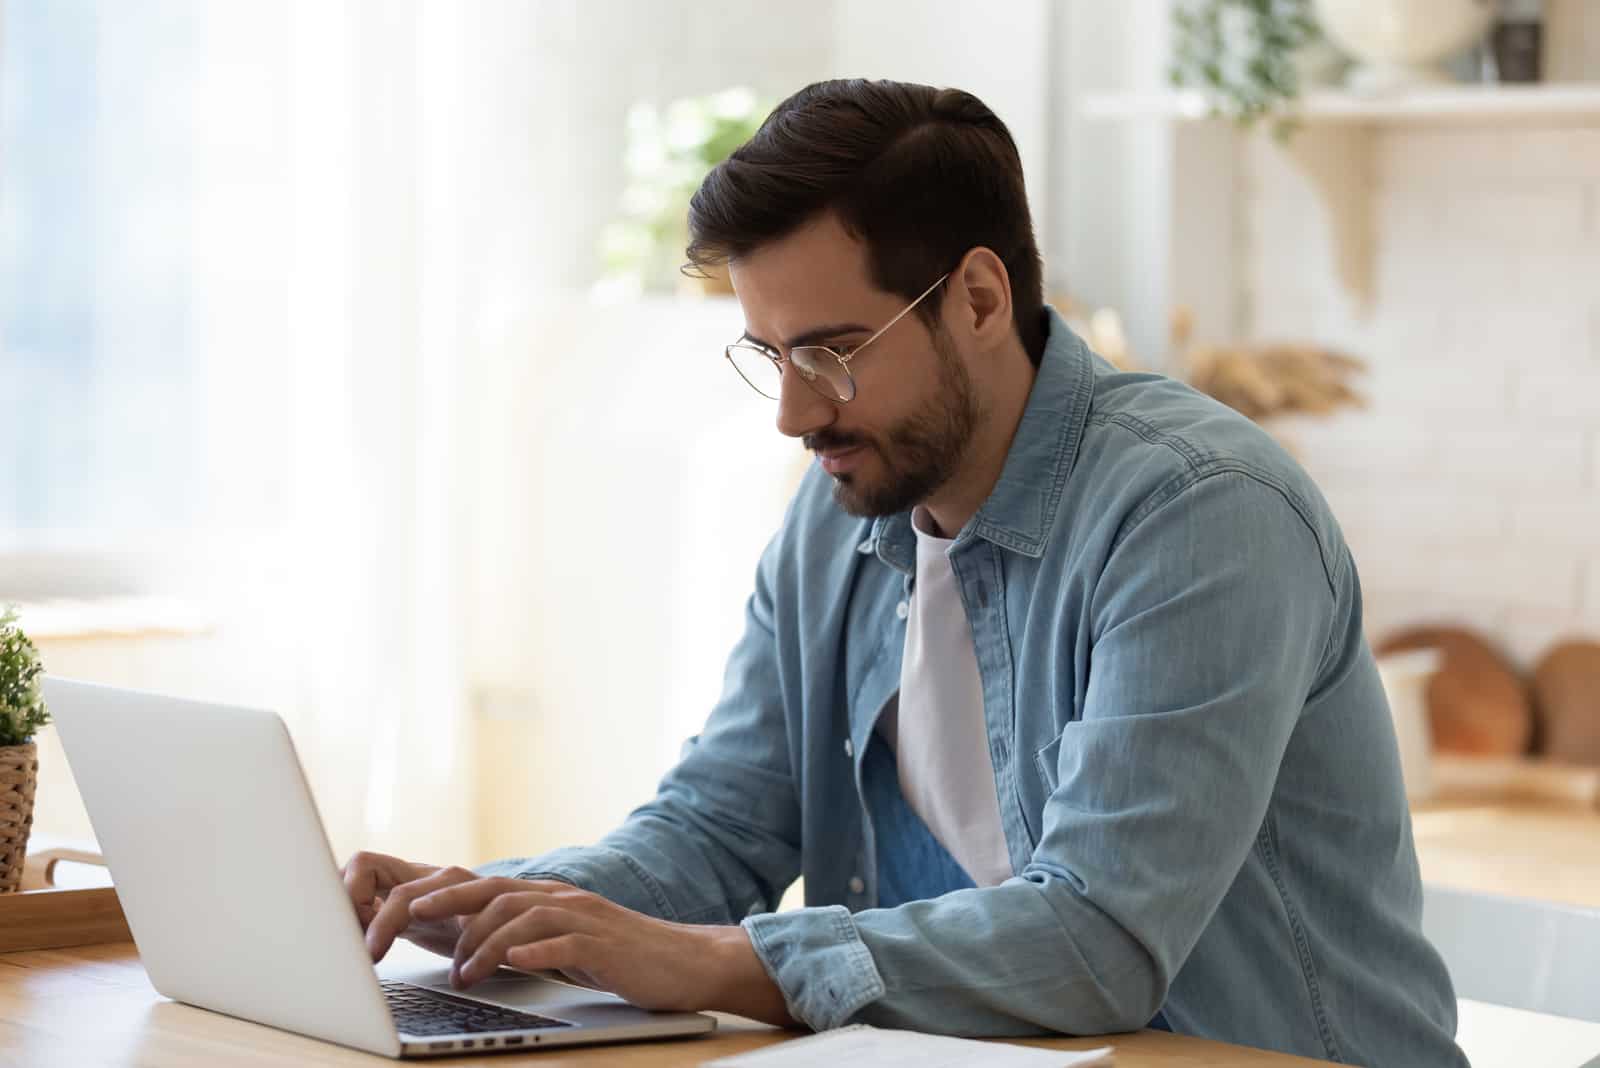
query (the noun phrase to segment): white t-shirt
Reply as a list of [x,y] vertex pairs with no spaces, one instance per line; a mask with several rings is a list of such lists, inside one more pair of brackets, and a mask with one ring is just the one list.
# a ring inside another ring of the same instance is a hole
[[948,852],[957,860],[979,886],[997,885],[1013,875],[1001,822],[983,709],[981,683],[971,631],[954,572],[945,554],[954,540],[935,537],[921,529],[928,521],[920,508],[912,514],[917,540],[916,578],[908,616],[898,706],[885,713],[879,728],[897,755],[898,777],[904,798]]

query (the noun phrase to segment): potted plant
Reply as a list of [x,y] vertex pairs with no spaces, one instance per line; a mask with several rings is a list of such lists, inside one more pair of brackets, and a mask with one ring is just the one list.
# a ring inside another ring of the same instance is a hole
[[12,892],[19,888],[31,828],[38,767],[36,747],[32,739],[50,719],[40,691],[39,678],[43,671],[37,649],[18,624],[15,608],[8,606],[0,611],[0,892]]
[[[600,245],[606,283],[633,292],[681,292],[694,282],[680,273],[687,236],[688,202],[708,172],[756,133],[771,107],[748,88],[732,88],[704,96],[676,99],[660,109],[652,103],[637,104],[628,115],[625,165],[628,181],[622,196],[620,215],[604,229]],[[725,274],[700,278],[706,293],[732,293]]]
[[1273,132],[1282,139],[1294,129],[1288,106],[1299,97],[1303,80],[1326,77],[1331,55],[1311,9],[1312,0],[1184,0],[1173,7],[1173,60],[1168,74],[1175,87],[1199,87],[1209,96],[1213,113],[1230,117],[1244,128],[1273,115]]

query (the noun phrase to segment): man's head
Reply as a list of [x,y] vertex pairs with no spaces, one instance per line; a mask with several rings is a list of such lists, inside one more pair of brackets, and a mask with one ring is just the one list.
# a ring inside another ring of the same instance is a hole
[[[786,357],[797,344],[826,345],[847,356],[855,396],[847,402],[807,385],[789,362],[782,371],[779,427],[816,451],[835,478],[839,503],[856,514],[883,515],[920,503],[959,475],[988,409],[1007,352],[1038,363],[1045,343],[1040,270],[1016,147],[1003,123],[970,93],[898,83],[852,80],[818,83],[780,103],[753,138],[710,173],[691,202],[689,259],[694,266],[728,263],[752,342]],[[924,293],[915,309],[857,354],[856,349]]]

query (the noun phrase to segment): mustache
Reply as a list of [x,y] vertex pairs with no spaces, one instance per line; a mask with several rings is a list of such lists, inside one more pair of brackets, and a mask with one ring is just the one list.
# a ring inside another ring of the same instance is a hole
[[805,449],[812,452],[837,451],[869,444],[864,438],[854,435],[825,432],[817,432],[802,436],[801,443]]

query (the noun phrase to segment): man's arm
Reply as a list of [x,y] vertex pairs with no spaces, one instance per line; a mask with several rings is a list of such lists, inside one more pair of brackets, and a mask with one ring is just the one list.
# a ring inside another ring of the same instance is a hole
[[1042,839],[1027,869],[1001,886],[958,891],[936,899],[850,915],[844,908],[816,908],[746,919],[744,925],[796,1018],[819,1030],[852,1021],[964,1034],[1100,1033],[1142,1028],[1158,1013],[1172,981],[1240,869],[1261,827],[1284,750],[1328,644],[1335,599],[1317,541],[1295,508],[1274,488],[1241,473],[1206,476],[1139,520],[1112,554],[1095,592],[1093,662],[1083,715],[1064,729],[1057,758],[1058,784],[1044,811]]

